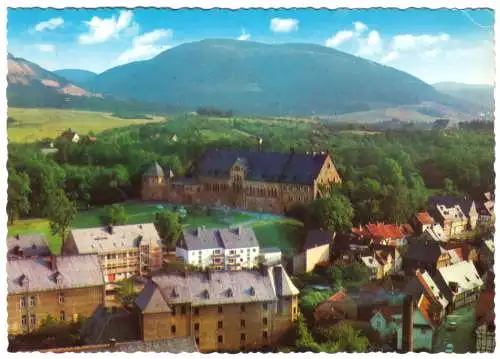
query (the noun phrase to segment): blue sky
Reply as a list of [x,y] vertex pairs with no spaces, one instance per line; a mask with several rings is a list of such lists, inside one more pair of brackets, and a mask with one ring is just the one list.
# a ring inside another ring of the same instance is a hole
[[8,50],[14,55],[34,62],[50,70],[66,68],[77,68],[100,72],[128,62],[149,59],[161,52],[183,43],[209,38],[228,38],[269,43],[306,42],[327,46],[391,66],[410,73],[428,82],[451,81],[470,83],[494,83],[493,11],[484,10],[389,10],[385,9],[347,10],[197,10],[141,9],[124,10],[118,8],[100,10],[92,9],[70,10],[8,9]]

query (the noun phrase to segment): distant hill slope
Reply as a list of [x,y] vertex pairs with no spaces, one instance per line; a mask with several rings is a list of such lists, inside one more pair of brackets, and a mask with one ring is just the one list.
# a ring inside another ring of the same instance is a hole
[[42,108],[46,107],[55,108],[71,108],[126,113],[166,113],[180,110],[165,103],[161,104],[129,100],[125,101],[119,100],[111,96],[104,96],[99,93],[91,92],[77,85],[63,77],[45,69],[34,63],[8,54],[7,97],[9,107]]
[[486,111],[492,111],[494,108],[494,86],[488,85],[474,85],[451,82],[441,82],[433,85],[437,90],[448,95],[474,103],[482,107]]
[[430,101],[459,107],[461,102],[439,92],[431,86],[415,77],[395,69],[323,46],[308,44],[282,44],[272,45],[245,41],[212,39],[183,44],[162,53],[150,60],[132,63],[113,68],[93,78],[87,88],[98,92],[112,94],[121,98],[166,102],[192,109],[202,106],[213,106],[246,114],[281,115],[330,115],[405,105],[415,105],[425,101]]
[[76,84],[78,84],[84,87],[85,87],[85,83],[89,81],[98,74],[95,73],[90,71],[78,69],[62,69],[60,70],[56,70],[52,72],[56,74],[57,75],[63,77],[68,80]]

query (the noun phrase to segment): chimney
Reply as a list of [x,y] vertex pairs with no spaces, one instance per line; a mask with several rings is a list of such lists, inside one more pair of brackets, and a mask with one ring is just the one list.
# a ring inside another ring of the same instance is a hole
[[411,295],[408,295],[404,298],[403,303],[402,328],[402,352],[405,353],[411,352],[413,349],[413,332],[412,334],[413,326],[413,301]]
[[55,255],[51,255],[49,259],[49,264],[51,271],[57,271],[57,257]]
[[114,349],[116,344],[116,339],[114,338],[110,338],[109,341],[109,345],[110,349]]

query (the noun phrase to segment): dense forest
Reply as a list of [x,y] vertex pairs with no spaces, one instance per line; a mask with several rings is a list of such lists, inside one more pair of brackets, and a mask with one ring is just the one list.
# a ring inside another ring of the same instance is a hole
[[[351,202],[354,211],[353,224],[379,220],[404,222],[417,210],[423,208],[427,196],[432,193],[472,195],[494,188],[494,135],[493,131],[463,130],[450,132],[413,130],[373,133],[340,130],[328,124],[304,120],[229,119],[182,115],[165,122],[134,126],[110,130],[97,134],[97,141],[74,143],[56,140],[57,154],[43,155],[38,144],[9,144],[8,151],[9,191],[9,217],[45,217],[48,200],[57,188],[63,188],[67,195],[77,203],[80,208],[117,202],[138,197],[142,173],[155,159],[163,166],[169,166],[176,175],[189,174],[194,161],[208,148],[220,148],[227,147],[258,150],[258,138],[263,138],[262,149],[268,151],[329,151],[344,181],[339,191]],[[175,143],[169,139],[175,133],[178,139]]]

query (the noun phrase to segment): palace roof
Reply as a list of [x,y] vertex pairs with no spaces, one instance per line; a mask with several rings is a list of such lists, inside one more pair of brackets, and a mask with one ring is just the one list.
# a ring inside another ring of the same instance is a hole
[[268,152],[225,150],[209,150],[203,156],[197,167],[199,175],[209,177],[228,178],[230,170],[236,162],[240,162],[246,169],[246,179],[252,181],[258,181],[279,182],[301,184],[312,184],[317,177],[328,156],[326,152],[307,154],[291,152],[290,153]]

